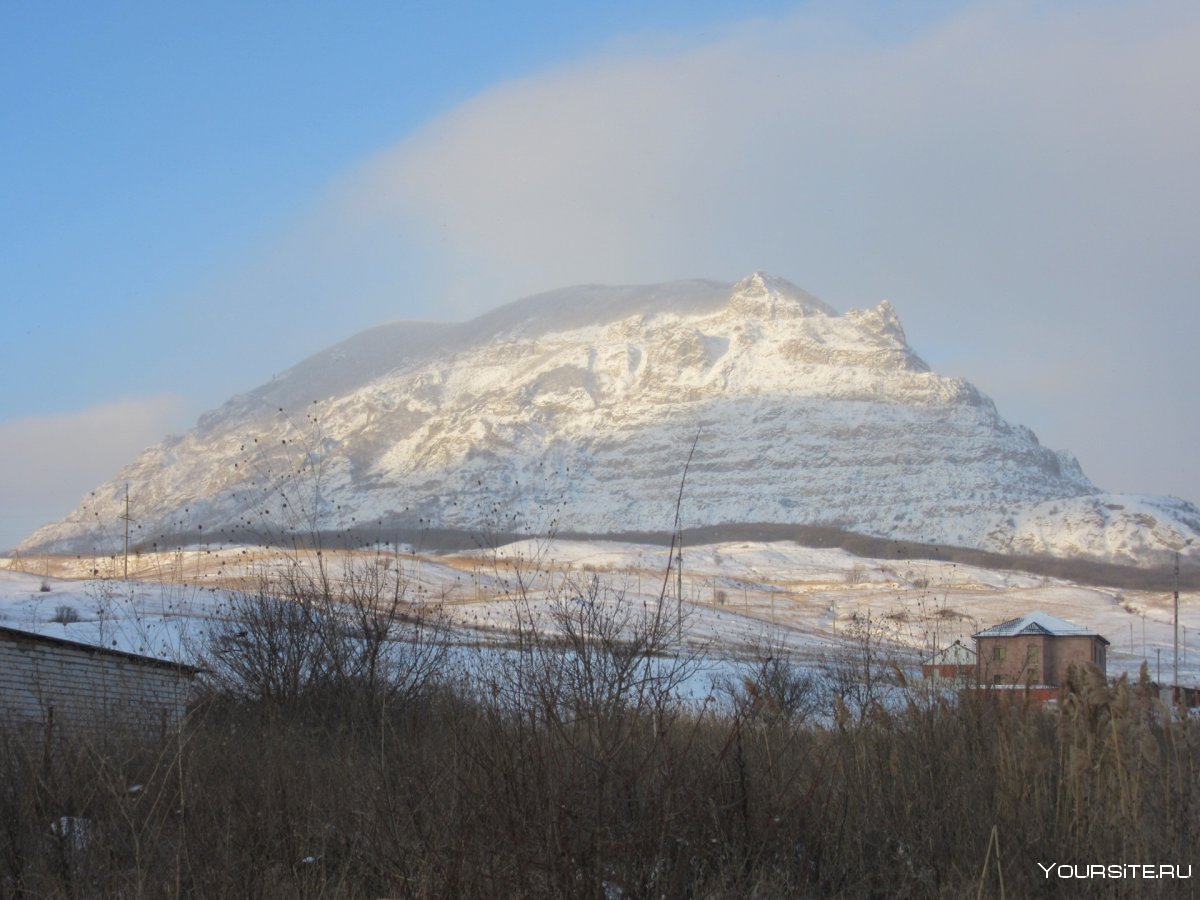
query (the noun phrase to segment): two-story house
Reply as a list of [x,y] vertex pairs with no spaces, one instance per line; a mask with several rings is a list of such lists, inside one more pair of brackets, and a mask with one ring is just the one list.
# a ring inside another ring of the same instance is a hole
[[1106,669],[1106,649],[1110,642],[1094,631],[1043,612],[1037,611],[1002,623],[973,635],[976,646],[979,685],[1012,685],[1058,687],[1064,683],[1070,664],[1094,663],[1103,673]]

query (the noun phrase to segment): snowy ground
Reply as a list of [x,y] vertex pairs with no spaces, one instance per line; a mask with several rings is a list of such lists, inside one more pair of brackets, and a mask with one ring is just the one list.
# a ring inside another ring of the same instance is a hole
[[[677,604],[678,576],[667,572],[668,552],[665,548],[622,543],[557,541],[552,543],[522,542],[494,550],[424,557],[388,547],[370,552],[277,554],[246,547],[209,548],[130,558],[130,580],[121,579],[122,560],[51,558],[0,561],[0,625],[174,660],[195,661],[209,620],[228,614],[228,590],[263,577],[312,572],[322,564],[335,580],[348,571],[402,572],[406,601],[442,608],[456,626],[450,637],[468,642],[501,640],[529,616],[549,630],[544,613],[558,602],[585,594],[593,578],[599,579],[601,602],[623,603],[633,610],[653,610],[664,595],[668,611]],[[1145,659],[1153,677],[1172,680],[1172,594],[1087,587],[1045,577],[935,562],[865,560],[842,551],[805,548],[789,543],[729,543],[685,548],[682,586],[686,641],[719,659],[743,656],[768,643],[787,647],[803,660],[839,651],[865,630],[894,643],[897,654],[913,662],[939,648],[995,624],[1038,609],[1096,630],[1109,640],[1109,674],[1135,673]],[[1200,682],[1200,603],[1195,593],[1180,596],[1181,682]]]

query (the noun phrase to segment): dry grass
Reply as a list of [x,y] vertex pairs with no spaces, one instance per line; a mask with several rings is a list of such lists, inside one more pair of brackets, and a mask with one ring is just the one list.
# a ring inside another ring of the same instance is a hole
[[[0,743],[0,890],[6,896],[380,897],[900,897],[1025,896],[1077,886],[1048,883],[1036,863],[1191,863],[1200,835],[1200,730],[1163,714],[1144,685],[1107,685],[1092,672],[1078,672],[1057,712],[979,695],[960,700],[865,700],[851,713],[836,681],[819,678],[765,648],[723,703],[687,704],[677,694],[692,662],[675,643],[679,624],[655,612],[625,607],[593,579],[555,607],[556,641],[543,645],[529,628],[515,650],[478,656],[465,678],[448,670],[386,668],[383,681],[367,681],[361,669],[299,668],[293,691],[265,693],[244,678],[217,682],[177,736],[28,734],[9,726]],[[1179,882],[1126,881],[1088,882],[1090,896],[1180,896]]]

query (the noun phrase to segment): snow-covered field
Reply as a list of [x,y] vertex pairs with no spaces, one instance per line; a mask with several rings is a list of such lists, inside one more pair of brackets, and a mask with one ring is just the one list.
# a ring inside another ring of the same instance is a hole
[[[800,660],[838,651],[866,631],[894,644],[897,655],[912,662],[957,639],[969,644],[973,632],[1039,609],[1098,631],[1109,640],[1109,674],[1135,673],[1146,659],[1152,676],[1172,680],[1172,594],[1088,587],[1046,577],[937,562],[863,559],[838,550],[804,548],[792,543],[744,543],[685,547],[682,586],[685,641],[716,659],[737,658],[767,644],[790,649]],[[55,557],[0,561],[0,625],[173,660],[194,661],[202,648],[207,622],[228,614],[228,590],[262,578],[315,570],[316,553],[272,554],[246,547],[221,547],[131,558],[129,580],[121,579],[121,561]],[[419,555],[386,547],[372,552],[326,553],[319,560],[335,581],[345,572],[374,568],[389,573],[400,572],[406,601],[442,609],[453,624],[448,637],[466,642],[499,640],[530,617],[550,629],[545,613],[560,599],[586,595],[589,583],[598,578],[600,602],[623,603],[631,610],[653,610],[663,595],[669,612],[678,606],[676,571],[668,572],[669,551],[663,547],[607,542],[526,542],[490,550],[444,555]],[[1200,603],[1193,593],[1180,596],[1181,682],[1194,685],[1200,678]]]

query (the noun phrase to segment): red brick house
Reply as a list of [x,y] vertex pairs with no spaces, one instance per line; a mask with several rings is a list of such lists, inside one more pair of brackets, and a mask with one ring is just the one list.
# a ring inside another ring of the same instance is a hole
[[1069,665],[1091,663],[1106,672],[1106,649],[1110,642],[1094,631],[1039,611],[1004,622],[973,635],[976,645],[978,681],[980,685],[1010,685],[1034,687],[1059,687],[1065,682]]
[[975,651],[964,645],[956,639],[952,644],[936,652],[922,663],[922,675],[924,679],[934,682],[944,682],[961,685],[971,684],[975,682],[977,671],[977,659]]

